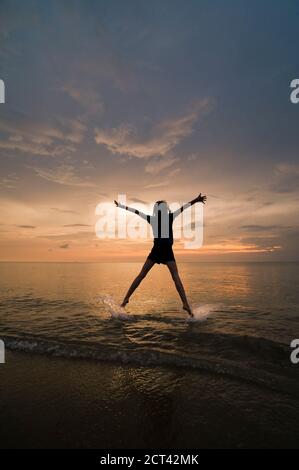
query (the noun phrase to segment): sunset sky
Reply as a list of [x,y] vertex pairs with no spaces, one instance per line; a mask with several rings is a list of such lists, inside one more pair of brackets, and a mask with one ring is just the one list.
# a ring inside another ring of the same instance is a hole
[[207,194],[208,200],[204,208],[204,245],[200,249],[186,250],[179,241],[174,245],[178,260],[204,261],[299,261],[299,169],[298,145],[299,127],[299,106],[290,102],[290,81],[299,77],[298,35],[299,3],[294,1],[167,0],[151,1],[136,0],[28,1],[0,0],[0,77],[6,85],[6,103],[0,105],[0,261],[141,261],[147,254],[152,242],[143,240],[98,240],[95,234],[96,206],[102,202],[112,202],[120,194],[126,194],[129,205],[150,204],[159,199],[183,203],[193,198],[200,192]]

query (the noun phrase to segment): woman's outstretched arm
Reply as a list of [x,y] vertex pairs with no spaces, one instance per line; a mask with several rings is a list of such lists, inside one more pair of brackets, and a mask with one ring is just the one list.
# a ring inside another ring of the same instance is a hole
[[174,219],[176,217],[186,209],[194,204],[198,202],[202,202],[204,205],[207,199],[207,196],[202,196],[201,192],[198,196],[189,202],[185,204],[175,211],[174,210],[173,215]]
[[115,205],[119,208],[121,208],[133,213],[137,214],[138,215],[145,220],[148,221],[149,216],[144,213],[143,212],[138,210],[134,208],[129,207],[117,202],[118,201],[114,200]]

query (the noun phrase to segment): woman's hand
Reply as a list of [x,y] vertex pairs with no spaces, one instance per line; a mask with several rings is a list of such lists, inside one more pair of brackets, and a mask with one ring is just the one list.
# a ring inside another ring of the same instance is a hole
[[207,196],[203,195],[205,196],[202,196],[201,192],[196,199],[198,203],[199,202],[202,202],[204,205],[207,199]]

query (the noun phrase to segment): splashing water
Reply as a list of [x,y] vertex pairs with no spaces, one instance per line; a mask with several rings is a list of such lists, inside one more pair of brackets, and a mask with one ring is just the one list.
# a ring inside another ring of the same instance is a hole
[[133,318],[132,317],[128,315],[124,309],[114,300],[112,296],[108,295],[103,295],[105,296],[100,296],[99,299],[106,306],[107,306],[112,318],[115,318],[125,320],[130,320]]
[[[128,315],[124,308],[119,305],[111,295],[106,294],[98,297],[101,302],[107,307],[110,313],[112,318],[116,319],[129,320],[133,320],[133,315]],[[192,322],[203,322],[207,320],[211,316],[214,314],[219,306],[218,304],[203,304],[192,307],[193,317],[186,320]]]
[[193,314],[193,318],[189,318],[188,321],[195,322],[203,322],[205,321],[216,312],[217,308],[219,308],[219,305],[215,304],[204,304],[193,307],[192,310]]

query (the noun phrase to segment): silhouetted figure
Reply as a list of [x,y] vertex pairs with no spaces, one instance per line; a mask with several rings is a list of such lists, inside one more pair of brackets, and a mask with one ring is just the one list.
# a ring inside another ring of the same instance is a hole
[[171,212],[166,201],[157,201],[154,206],[153,215],[147,215],[136,209],[125,206],[115,201],[116,206],[134,213],[138,215],[148,222],[152,227],[154,238],[154,245],[143,266],[140,272],[131,285],[121,305],[123,308],[129,301],[130,297],[155,263],[161,264],[166,264],[171,274],[177,290],[183,303],[183,308],[188,312],[190,316],[193,316],[182,282],[179,275],[177,266],[172,249],[173,241],[173,221],[184,210],[197,202],[205,203],[207,198],[200,193],[197,197],[174,212]]

